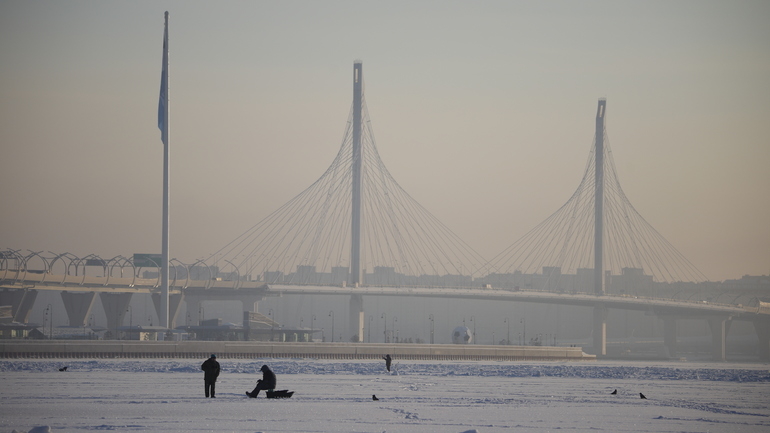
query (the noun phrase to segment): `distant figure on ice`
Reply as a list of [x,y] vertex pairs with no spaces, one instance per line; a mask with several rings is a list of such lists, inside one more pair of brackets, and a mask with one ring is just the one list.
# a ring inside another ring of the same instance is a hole
[[208,397],[215,398],[215,384],[218,376],[220,372],[220,364],[216,360],[215,354],[211,354],[210,358],[205,361],[201,366],[201,368],[204,372],[205,393],[205,397],[208,398]]
[[252,398],[256,398],[261,390],[273,390],[276,386],[277,381],[274,373],[270,369],[267,365],[264,365],[260,368],[263,374],[263,378],[257,381],[256,386],[252,392],[246,392],[246,396],[247,395]]
[[58,370],[64,372],[67,371],[68,367],[69,366],[66,366],[61,368]]
[[617,389],[616,389],[610,394],[615,395],[617,394]]
[[647,399],[647,397],[642,393],[638,394],[640,395],[640,399]]
[[372,400],[374,401],[378,401],[380,400],[376,397],[377,396],[373,394],[372,396]]
[[388,354],[381,359],[384,359],[386,364],[386,368],[389,373],[391,370],[391,365],[392,359],[390,355]]

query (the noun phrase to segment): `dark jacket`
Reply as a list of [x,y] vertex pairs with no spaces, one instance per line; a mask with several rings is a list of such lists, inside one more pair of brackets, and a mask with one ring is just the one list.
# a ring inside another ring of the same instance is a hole
[[216,381],[217,378],[220,372],[220,366],[218,362],[217,362],[215,358],[209,358],[201,365],[201,369],[204,371],[204,380],[209,381]]
[[261,387],[264,389],[274,389],[276,386],[276,382],[277,382],[275,374],[266,366],[262,368],[263,376],[261,383]]

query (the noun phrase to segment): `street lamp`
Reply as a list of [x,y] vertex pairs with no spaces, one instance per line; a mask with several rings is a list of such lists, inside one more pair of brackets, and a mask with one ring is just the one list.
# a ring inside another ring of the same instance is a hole
[[433,314],[429,314],[430,326],[430,344],[434,344],[434,318]]
[[92,339],[94,333],[93,329],[95,325],[94,316],[92,313],[90,316],[89,322],[89,326],[91,329],[91,331],[89,333],[89,339]]
[[[52,329],[52,305],[48,303],[46,310],[46,316],[48,320],[49,324],[49,334],[48,338],[51,339],[53,338]],[[44,322],[44,326],[45,328],[45,324]]]
[[396,327],[397,318],[395,315],[392,320],[392,325],[391,334],[394,336],[393,340],[396,344],[398,342],[397,338]]
[[131,331],[132,325],[132,307],[129,305],[127,308],[126,312],[129,312],[130,316],[129,332],[129,336]]
[[331,311],[330,311],[329,315],[332,319],[331,338],[331,342],[334,342],[334,314],[333,310]]
[[[303,326],[303,318],[300,318],[300,330],[302,330]],[[304,338],[303,339],[304,341]]]
[[368,330],[368,335],[367,339],[368,343],[371,343],[371,332],[373,316],[371,314],[370,316]]
[[384,342],[386,343],[388,342],[387,335],[387,322],[386,313],[383,313],[381,317],[382,318],[384,319]]
[[271,324],[271,331],[270,340],[272,343],[274,336],[274,326],[275,322],[273,316],[273,310],[274,309],[270,308],[269,309],[268,315],[270,316]]
[[314,333],[314,323],[316,319],[316,315],[312,315],[311,320],[311,334],[310,338],[312,342],[313,341]]
[[526,336],[526,324],[524,320],[524,318],[522,318],[521,320],[520,318],[520,322],[523,326],[523,341],[524,345],[527,345]]
[[507,334],[506,345],[510,345],[510,321],[508,317],[506,317],[503,322],[507,324]]

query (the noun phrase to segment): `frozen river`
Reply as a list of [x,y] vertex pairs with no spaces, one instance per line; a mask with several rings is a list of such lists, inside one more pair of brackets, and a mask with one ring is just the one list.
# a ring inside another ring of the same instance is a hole
[[[453,362],[394,361],[396,372],[386,373],[383,362],[299,359],[219,360],[222,366],[216,399],[204,399],[201,360],[60,360],[0,360],[0,433],[25,432],[44,425],[54,432],[116,431],[185,432],[481,432],[641,432],[770,432],[770,365],[764,364],[607,362],[603,361],[585,363]],[[291,399],[249,399],[243,393],[253,387],[262,364],[268,364],[278,376],[278,388],[296,391]],[[374,393],[380,401],[371,400]]]

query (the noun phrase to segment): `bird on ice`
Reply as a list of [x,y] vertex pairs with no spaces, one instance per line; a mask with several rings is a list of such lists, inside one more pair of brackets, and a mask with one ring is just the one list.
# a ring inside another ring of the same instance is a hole
[[616,389],[610,394],[612,395],[616,395],[617,393],[617,389]]
[[641,399],[647,399],[647,397],[642,393],[639,394]]
[[372,396],[372,400],[374,401],[378,401],[380,400],[376,397],[377,396],[373,394]]

